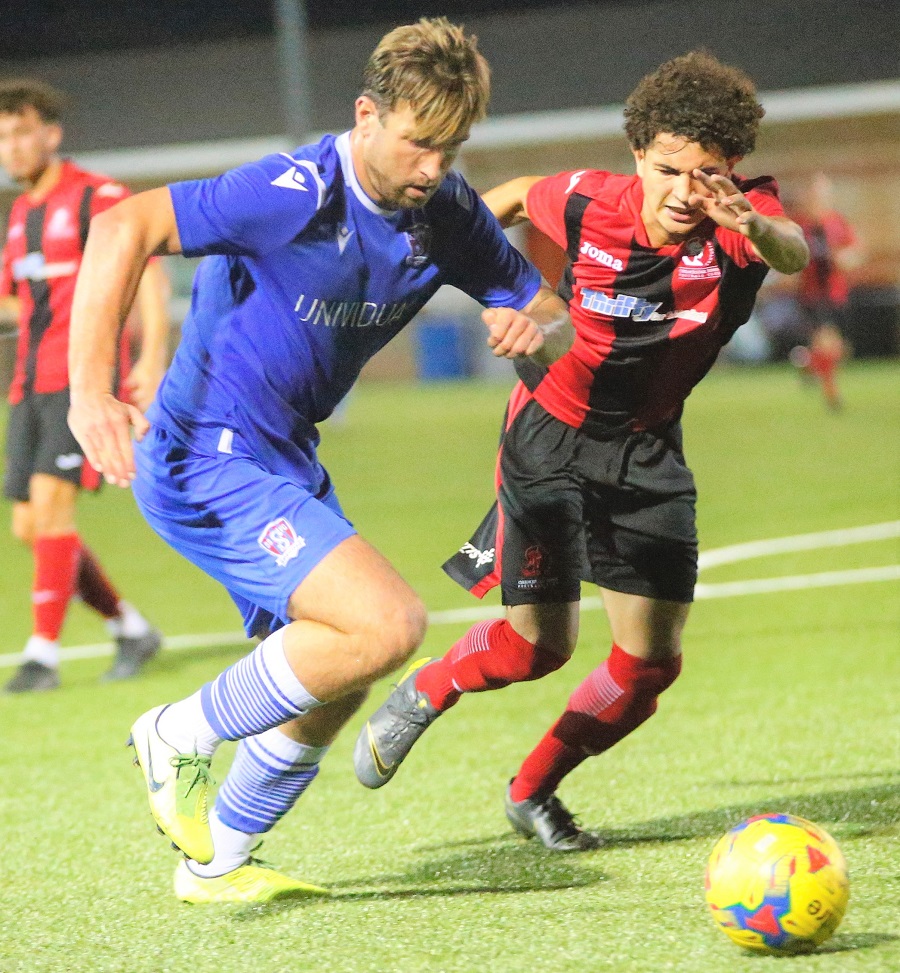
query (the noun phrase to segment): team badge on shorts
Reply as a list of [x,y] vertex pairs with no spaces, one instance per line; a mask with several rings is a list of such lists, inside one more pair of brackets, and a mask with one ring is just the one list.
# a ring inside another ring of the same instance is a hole
[[284,567],[288,561],[295,557],[306,544],[305,539],[297,534],[293,527],[286,519],[282,517],[267,524],[258,539],[259,545],[275,558],[278,567]]

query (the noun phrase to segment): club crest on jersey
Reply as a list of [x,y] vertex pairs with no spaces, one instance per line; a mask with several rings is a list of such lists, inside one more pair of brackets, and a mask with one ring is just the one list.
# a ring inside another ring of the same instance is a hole
[[421,267],[428,263],[432,235],[430,225],[416,223],[405,234],[410,251],[404,262],[407,266],[416,267]]
[[258,542],[261,547],[274,557],[279,567],[284,567],[288,561],[295,557],[306,544],[305,539],[297,534],[293,527],[287,519],[282,517],[268,523],[259,537]]
[[678,272],[681,279],[717,279],[721,277],[721,271],[715,261],[715,252],[711,241],[703,241],[694,239],[688,241],[685,246],[685,253],[682,257]]
[[67,209],[62,207],[55,211],[48,221],[45,232],[45,236],[49,239],[63,239],[75,237],[77,233],[77,229],[73,220],[71,212]]

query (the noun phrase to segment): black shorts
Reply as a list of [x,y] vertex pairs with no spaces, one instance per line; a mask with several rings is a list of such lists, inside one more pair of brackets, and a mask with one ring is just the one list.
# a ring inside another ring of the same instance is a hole
[[85,460],[82,449],[68,427],[69,391],[65,390],[57,393],[30,394],[11,407],[7,430],[4,496],[15,501],[28,501],[30,478],[37,473],[48,474],[86,489],[98,489],[101,478]]
[[592,439],[547,413],[538,403],[531,399],[507,425],[499,451],[497,501],[470,541],[442,566],[450,577],[479,597],[500,583],[504,605],[571,602],[579,600],[582,579],[614,591],[686,603],[692,602],[697,575],[696,492],[693,477],[683,458],[679,425],[670,426],[663,435],[647,432],[627,433],[605,441]]
[[825,299],[820,300],[804,301],[800,303],[803,318],[808,341],[814,331],[823,326],[832,326],[838,329],[842,334],[846,334],[846,304],[841,304]]

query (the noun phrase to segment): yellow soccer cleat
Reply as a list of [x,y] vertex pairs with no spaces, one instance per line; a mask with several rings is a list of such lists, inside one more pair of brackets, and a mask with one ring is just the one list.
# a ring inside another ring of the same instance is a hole
[[135,751],[134,763],[144,772],[151,812],[160,831],[171,839],[172,843],[189,857],[203,864],[209,863],[215,854],[208,822],[208,790],[212,780],[210,772],[211,758],[193,753],[181,753],[161,738],[157,729],[158,718],[167,706],[159,706],[143,714],[133,725],[128,743]]
[[217,903],[267,903],[272,901],[298,898],[331,896],[327,889],[298,881],[278,872],[252,857],[248,863],[217,877],[208,878],[197,876],[189,869],[186,861],[181,860],[175,870],[174,887],[176,897],[182,901],[194,904]]

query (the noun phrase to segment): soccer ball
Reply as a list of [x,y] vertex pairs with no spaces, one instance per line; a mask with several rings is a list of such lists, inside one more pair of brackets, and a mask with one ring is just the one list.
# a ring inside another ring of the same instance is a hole
[[706,901],[719,928],[736,943],[751,950],[777,954],[810,953],[833,934],[843,918],[849,900],[849,881],[845,860],[835,840],[817,824],[788,814],[771,813],[752,817],[735,826],[718,841],[713,850],[706,871]]

